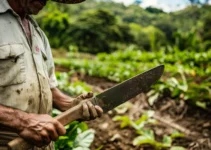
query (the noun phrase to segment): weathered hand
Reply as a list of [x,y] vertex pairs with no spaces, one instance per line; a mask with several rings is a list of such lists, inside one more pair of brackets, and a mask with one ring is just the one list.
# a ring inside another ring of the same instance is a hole
[[51,141],[55,141],[59,138],[57,137],[64,135],[66,131],[63,125],[56,120],[51,117],[52,116],[46,115],[29,114],[26,116],[27,120],[24,123],[22,127],[22,129],[18,134],[27,141],[38,147],[49,145]]
[[72,101],[76,101],[73,103],[77,104],[81,103],[82,105],[82,120],[86,121],[91,120],[93,120],[97,118],[97,117],[101,117],[103,113],[103,112],[102,108],[96,105],[95,106],[88,100],[93,97],[93,93],[91,92],[88,93],[80,95]]
[[82,120],[85,121],[93,120],[97,118],[97,117],[101,117],[103,113],[103,112],[102,108],[96,105],[95,106],[89,101],[88,100],[80,102],[82,103],[82,113],[83,111],[82,116]]
[[77,96],[79,97],[73,98],[72,98],[64,94],[59,90],[56,88],[52,89],[51,90],[53,95],[54,103],[54,107],[62,111],[65,111],[80,104],[82,106],[79,111],[81,111],[82,115],[82,120],[91,120],[101,116],[103,114],[103,110],[98,106],[94,106],[91,102],[88,102],[89,99],[93,97],[93,93],[91,92],[84,94]]
[[81,102],[88,99],[92,98],[94,95],[92,92],[87,92],[89,93],[82,94],[77,97],[73,99],[72,100],[73,107],[77,105]]
[[79,97],[74,98],[70,97],[71,96],[66,95],[59,90],[60,89],[54,88],[52,89],[51,89],[53,97],[53,102],[54,108],[56,108],[60,110],[61,111],[65,111],[77,105],[82,101],[93,97],[93,93],[91,92],[84,94],[77,96]]
[[96,105],[94,106],[89,100],[93,97],[93,93],[91,92],[83,94],[82,94],[75,98],[71,100],[71,107],[73,107],[77,105],[81,104],[82,106],[79,111],[83,112],[82,113],[82,118],[80,120],[84,121],[93,120],[97,118],[97,117],[101,117],[103,113],[103,112],[102,108]]

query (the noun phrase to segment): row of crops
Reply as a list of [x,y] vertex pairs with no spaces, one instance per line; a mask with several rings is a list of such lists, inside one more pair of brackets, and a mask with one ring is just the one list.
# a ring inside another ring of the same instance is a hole
[[[211,70],[211,50],[204,52],[198,52],[178,51],[174,53],[170,53],[166,54],[164,51],[152,52],[144,52],[137,50],[128,49],[124,51],[117,51],[110,54],[102,53],[95,56],[86,55],[78,53],[69,53],[68,58],[59,58],[55,59],[55,64],[63,68],[67,68],[70,72],[57,73],[57,78],[59,82],[59,88],[74,96],[78,95],[85,92],[92,91],[91,87],[85,83],[80,81],[73,82],[69,82],[69,78],[73,73],[78,72],[91,76],[105,78],[112,81],[121,82],[137,74],[145,71],[158,65],[163,64],[165,65],[165,72],[162,78],[151,90],[147,95],[148,97],[149,104],[153,105],[153,104],[158,98],[166,96],[170,97],[176,100],[183,100],[204,109],[209,109],[211,97],[211,76],[210,78]],[[133,141],[133,146],[138,146],[144,144],[152,145],[156,149],[160,149],[171,148],[171,150],[184,150],[185,148],[172,144],[175,138],[182,138],[184,134],[175,131],[168,135],[164,135],[161,142],[156,140],[156,136],[153,130],[145,128],[148,124],[157,124],[151,117],[154,112],[146,112],[137,120],[132,120],[127,116],[118,115],[113,118],[114,121],[122,122],[120,128],[125,128],[129,127],[135,130],[138,136]],[[77,150],[82,148],[88,150],[94,138],[94,131],[89,129],[88,128],[86,123],[74,122],[65,128],[67,128],[67,135],[60,137],[59,141],[56,142],[56,149],[70,149]],[[99,146],[99,150],[103,148]],[[59,112],[54,111],[55,114]]]
[[69,76],[73,72],[79,72],[91,76],[102,77],[116,82],[120,82],[156,66],[160,64],[165,64],[165,73],[160,81],[153,87],[152,91],[148,94],[151,105],[159,96],[169,96],[172,98],[180,100],[184,100],[200,107],[207,109],[210,104],[211,96],[211,76],[210,78],[211,70],[211,50],[204,52],[178,51],[174,53],[170,53],[166,54],[164,51],[152,52],[144,52],[137,50],[128,49],[124,51],[117,51],[113,53],[109,54],[101,53],[94,57],[89,58],[89,57],[82,59],[80,54],[70,53],[68,59],[55,59],[55,64],[66,68],[70,69]]

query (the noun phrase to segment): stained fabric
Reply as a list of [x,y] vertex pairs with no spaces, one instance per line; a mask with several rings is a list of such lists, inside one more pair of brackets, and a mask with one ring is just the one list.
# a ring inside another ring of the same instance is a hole
[[[1,0],[0,3],[0,104],[21,110],[30,113],[43,114],[47,114],[51,115],[52,107],[52,94],[50,89],[56,87],[57,83],[55,75],[54,70],[55,69],[53,59],[50,46],[47,38],[43,32],[39,27],[34,19],[30,15],[28,18],[30,26],[31,34],[31,40],[27,37],[20,18],[11,8],[6,0]],[[9,131],[2,130],[0,129],[0,146],[2,142],[5,143],[18,136],[18,135]],[[53,149],[52,144],[51,147],[43,148],[46,150]]]

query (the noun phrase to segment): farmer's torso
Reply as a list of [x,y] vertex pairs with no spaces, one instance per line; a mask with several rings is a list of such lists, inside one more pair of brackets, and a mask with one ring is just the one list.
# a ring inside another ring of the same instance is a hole
[[[6,106],[12,107],[27,112],[31,113],[44,114],[50,114],[52,109],[52,96],[50,88],[56,85],[56,81],[54,73],[54,69],[51,51],[50,50],[49,44],[44,35],[32,18],[29,17],[29,25],[31,33],[31,41],[27,36],[20,19],[11,9],[7,1],[8,0],[1,0],[0,5],[0,104]],[[0,140],[8,138],[7,132],[2,131],[0,126]]]

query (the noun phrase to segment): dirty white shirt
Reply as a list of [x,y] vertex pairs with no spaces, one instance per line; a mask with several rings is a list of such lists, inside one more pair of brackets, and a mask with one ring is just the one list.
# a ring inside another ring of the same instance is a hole
[[[51,114],[52,106],[52,94],[50,89],[56,87],[57,83],[54,71],[54,65],[50,46],[48,41],[44,33],[39,27],[32,17],[28,16],[30,26],[31,34],[31,42],[27,37],[20,18],[11,8],[6,0],[0,0],[0,104],[6,106],[7,106],[31,113],[44,114]],[[6,137],[8,137],[1,132],[1,126],[0,128],[0,140]]]

